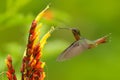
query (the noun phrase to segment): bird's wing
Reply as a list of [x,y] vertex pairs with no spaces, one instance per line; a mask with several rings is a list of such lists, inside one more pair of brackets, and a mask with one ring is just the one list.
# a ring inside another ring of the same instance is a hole
[[58,55],[57,61],[63,61],[73,57],[79,54],[85,50],[88,49],[89,45],[86,41],[86,40],[83,39],[78,41],[73,42],[70,46],[61,53],[59,57]]

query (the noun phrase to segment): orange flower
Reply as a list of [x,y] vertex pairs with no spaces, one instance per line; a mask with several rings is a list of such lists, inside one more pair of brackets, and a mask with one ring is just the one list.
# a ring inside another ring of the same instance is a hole
[[48,5],[42,12],[38,14],[38,16],[34,19],[36,20],[33,20],[29,34],[27,47],[26,52],[23,58],[23,61],[21,70],[22,76],[22,80],[29,80],[27,79],[32,80],[44,80],[45,76],[44,69],[43,70],[44,66],[45,63],[39,60],[40,59],[42,54],[42,50],[45,44],[48,37],[50,37],[51,32],[55,29],[54,28],[50,28],[52,29],[46,33],[41,40],[40,42],[39,39],[39,30],[42,26],[42,24],[37,25],[37,24],[45,13],[46,11],[49,7]]
[[7,68],[8,66],[8,71],[6,73],[9,80],[17,80],[15,73],[15,71],[12,65],[12,59],[10,55],[9,54],[6,60]]

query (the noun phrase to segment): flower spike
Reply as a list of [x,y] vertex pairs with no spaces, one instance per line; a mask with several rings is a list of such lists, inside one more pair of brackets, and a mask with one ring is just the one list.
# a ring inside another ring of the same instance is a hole
[[42,12],[38,14],[38,15],[32,23],[29,34],[27,47],[26,52],[25,54],[27,54],[23,57],[23,61],[21,69],[22,76],[22,80],[44,80],[45,76],[45,73],[43,67],[44,69],[45,62],[40,61],[39,59],[41,59],[42,50],[43,46],[45,43],[47,39],[50,35],[50,33],[53,31],[51,30],[44,36],[46,37],[43,37],[42,41],[43,42],[39,41],[40,32],[39,30],[41,29],[42,25],[42,23],[38,24],[38,23],[45,13],[45,12],[49,7],[48,5]]
[[15,71],[12,65],[12,59],[10,55],[9,54],[6,60],[6,62],[8,69],[7,73],[6,71],[7,77],[8,79],[11,80],[17,80],[15,73]]

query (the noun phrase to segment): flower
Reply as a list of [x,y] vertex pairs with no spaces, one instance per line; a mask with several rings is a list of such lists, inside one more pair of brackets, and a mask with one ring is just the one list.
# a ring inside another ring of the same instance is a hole
[[40,23],[37,27],[37,24],[45,13],[46,11],[49,7],[48,5],[42,12],[38,14],[38,16],[34,19],[36,20],[33,20],[30,30],[29,34],[27,47],[25,55],[23,58],[22,66],[21,70],[22,76],[22,80],[29,80],[27,79],[32,80],[44,80],[45,76],[45,73],[43,68],[44,68],[45,63],[39,60],[40,59],[42,54],[42,50],[45,44],[48,37],[50,37],[51,32],[55,29],[54,28],[50,28],[52,29],[46,33],[41,40],[40,42],[39,39],[38,39],[40,35],[38,34],[40,33],[39,30],[42,26],[42,23]]
[[6,63],[8,68],[8,72],[7,70],[6,74],[9,80],[17,80],[15,73],[15,71],[12,65],[12,59],[10,55],[9,54],[6,60]]
[[[48,5],[43,11],[38,14],[38,15],[32,23],[31,26],[29,33],[28,42],[26,50],[23,57],[22,64],[21,68],[22,80],[44,80],[45,76],[44,68],[45,62],[43,62],[39,59],[41,59],[42,51],[43,48],[45,44],[47,39],[50,37],[51,33],[54,29],[54,27],[51,28],[40,41],[39,38],[40,35],[38,34],[40,33],[39,31],[42,26],[42,23],[38,24],[38,23],[44,15],[46,11],[49,7]],[[15,75],[15,71],[12,65],[12,58],[9,56],[11,55],[9,55],[6,60],[6,63],[8,67],[8,69],[7,73],[6,73],[9,80],[17,80],[16,76]]]

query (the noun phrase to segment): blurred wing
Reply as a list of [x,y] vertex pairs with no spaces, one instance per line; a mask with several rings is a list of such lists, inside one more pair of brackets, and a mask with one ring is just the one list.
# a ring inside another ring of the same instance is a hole
[[86,41],[85,39],[81,39],[83,40],[76,41],[71,44],[68,48],[63,51],[64,52],[59,55],[61,56],[58,56],[57,61],[63,61],[73,57],[79,54],[83,51],[87,49],[88,49],[89,45]]

